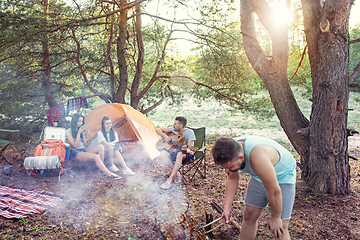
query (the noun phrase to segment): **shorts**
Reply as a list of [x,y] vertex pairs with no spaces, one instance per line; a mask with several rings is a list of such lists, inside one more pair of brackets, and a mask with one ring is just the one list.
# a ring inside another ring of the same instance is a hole
[[[251,177],[248,184],[245,196],[245,204],[256,207],[261,208],[265,208],[268,204],[267,195],[267,191],[262,183]],[[291,218],[291,214],[293,207],[295,196],[295,184],[279,184],[281,189],[282,199],[282,208],[281,219],[283,220]]]
[[70,149],[70,152],[69,159],[74,160],[75,160],[79,153],[80,152],[85,152],[87,151],[83,148],[81,149]]
[[[183,159],[182,164],[184,164],[190,161],[196,159],[194,158],[194,154],[191,150],[190,153],[187,153],[185,158]],[[179,150],[177,150],[173,152],[170,154],[170,158],[173,163],[175,163],[177,154],[182,151],[180,150],[180,148]]]

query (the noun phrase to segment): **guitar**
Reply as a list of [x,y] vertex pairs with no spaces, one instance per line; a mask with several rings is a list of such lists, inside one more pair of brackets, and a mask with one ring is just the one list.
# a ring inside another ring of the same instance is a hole
[[[160,139],[156,144],[156,148],[159,150],[163,150],[163,149],[171,153],[177,149],[182,147],[183,146],[186,139],[181,133],[175,135],[173,132],[168,132],[166,135],[170,138],[170,142],[166,142],[164,139]],[[193,146],[189,146],[189,149],[194,152],[195,152],[199,149],[197,147]]]

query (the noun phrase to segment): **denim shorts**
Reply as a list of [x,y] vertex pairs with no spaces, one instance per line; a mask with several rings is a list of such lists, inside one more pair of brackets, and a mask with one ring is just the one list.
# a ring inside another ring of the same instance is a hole
[[87,151],[83,148],[81,149],[70,149],[70,152],[69,159],[73,160],[78,156],[79,152],[85,152]]
[[[187,153],[185,158],[183,159],[182,164],[184,164],[190,161],[190,160],[194,160],[194,154],[191,150],[190,153]],[[175,163],[177,154],[182,151],[180,150],[176,150],[174,151],[170,154],[170,158],[173,163]]]
[[[262,183],[251,177],[248,184],[245,196],[245,204],[259,208],[265,208],[268,204],[267,195],[267,191]],[[279,184],[281,189],[282,199],[282,208],[281,219],[283,220],[291,218],[291,214],[293,207],[295,196],[295,184]]]

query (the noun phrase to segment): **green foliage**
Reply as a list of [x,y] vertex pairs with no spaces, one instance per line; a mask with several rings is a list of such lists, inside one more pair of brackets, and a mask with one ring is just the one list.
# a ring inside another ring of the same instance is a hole
[[[355,67],[360,61],[360,42],[352,44],[350,46],[349,52],[350,50],[350,64],[349,62],[350,73],[352,73],[352,72]],[[360,39],[360,25],[355,26],[357,27],[351,29],[350,32],[350,40]],[[355,81],[356,82],[360,84],[360,76],[358,76]],[[354,89],[351,90],[358,91],[360,90],[359,88],[358,88]]]
[[310,195],[306,197],[305,200],[306,201],[311,200],[313,197],[314,196]]
[[70,13],[68,8],[62,3],[52,2],[47,15],[43,10],[42,1],[38,0],[11,0],[1,2],[0,15],[0,75],[2,83],[0,87],[0,107],[1,111],[0,120],[2,123],[2,127],[20,129],[24,137],[29,137],[29,132],[38,131],[46,121],[47,111],[49,107],[44,97],[43,80],[43,75],[44,71],[43,64],[44,59],[42,50],[45,43],[49,44],[50,63],[52,74],[51,83],[51,93],[58,103],[64,101],[67,96],[72,96],[75,90],[71,85],[74,78],[77,79],[71,71],[73,67],[69,60],[69,43],[68,36],[66,31],[47,32],[46,30],[63,23],[66,15]]
[[204,3],[198,7],[202,15],[202,22],[205,26],[197,29],[196,34],[201,40],[197,49],[199,56],[195,58],[189,59],[189,67],[197,82],[209,86],[217,91],[217,92],[203,86],[198,86],[194,87],[192,92],[194,97],[200,101],[212,97],[219,101],[223,102],[237,110],[243,110],[258,114],[258,116],[268,117],[274,114],[271,103],[267,97],[258,96],[257,93],[265,87],[249,63],[242,46],[242,38],[239,27],[239,19],[232,17],[237,14],[232,1],[214,1],[212,4]]

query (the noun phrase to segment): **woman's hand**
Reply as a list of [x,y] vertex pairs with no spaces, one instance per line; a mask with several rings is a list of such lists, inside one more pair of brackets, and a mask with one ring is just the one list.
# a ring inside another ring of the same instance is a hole
[[85,125],[82,125],[79,129],[78,133],[79,131],[80,135],[82,133],[86,133],[86,129]]

